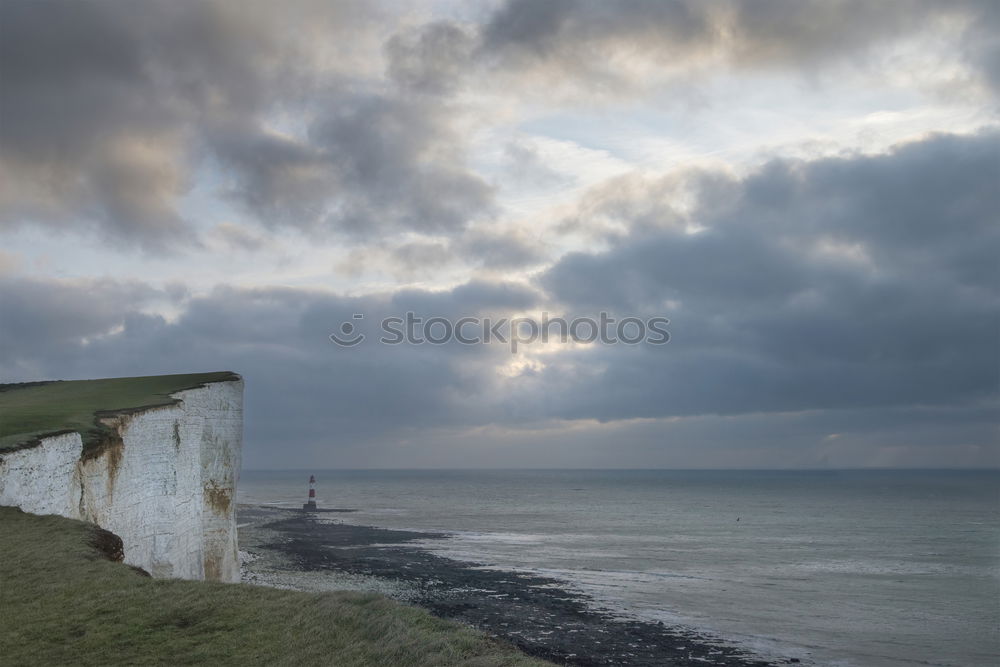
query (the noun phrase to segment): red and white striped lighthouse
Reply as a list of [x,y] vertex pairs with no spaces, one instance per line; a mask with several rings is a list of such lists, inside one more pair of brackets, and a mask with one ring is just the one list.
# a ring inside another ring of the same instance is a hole
[[303,505],[303,509],[306,511],[315,511],[317,508],[315,498],[315,477],[310,474],[309,483],[308,502]]

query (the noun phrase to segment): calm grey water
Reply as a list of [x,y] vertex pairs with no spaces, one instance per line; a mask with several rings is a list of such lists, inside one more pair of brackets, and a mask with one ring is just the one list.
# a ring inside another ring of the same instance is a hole
[[867,666],[930,665],[996,665],[1000,645],[1000,472],[910,471],[777,472],[540,470],[536,471],[367,471],[243,472],[238,495],[242,503],[302,506],[310,472],[316,473],[319,506],[359,508],[360,512],[342,516],[350,523],[453,533],[453,540],[427,541],[427,546],[442,555],[556,576],[622,613],[706,630],[763,653],[802,657],[818,664]]

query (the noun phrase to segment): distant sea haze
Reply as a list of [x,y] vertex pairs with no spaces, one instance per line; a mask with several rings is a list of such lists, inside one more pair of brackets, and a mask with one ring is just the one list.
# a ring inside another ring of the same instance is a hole
[[316,474],[319,506],[357,508],[357,513],[339,515],[347,522],[393,528],[451,532],[450,540],[428,540],[426,546],[443,556],[552,576],[592,595],[596,603],[629,615],[697,628],[766,655],[793,656],[822,665],[890,666],[920,664],[967,666],[993,665],[1000,650],[1000,471],[624,471],[620,470],[374,471],[243,471],[239,491],[241,503],[302,507],[310,473]]

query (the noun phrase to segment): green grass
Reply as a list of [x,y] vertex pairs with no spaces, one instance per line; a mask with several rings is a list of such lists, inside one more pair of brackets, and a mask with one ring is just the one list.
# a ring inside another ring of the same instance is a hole
[[106,434],[106,429],[95,421],[97,413],[123,411],[149,406],[168,405],[175,401],[168,394],[206,383],[236,378],[232,372],[209,373],[35,383],[0,385],[0,452],[34,443],[40,435],[73,430],[82,434],[85,449],[95,446]]
[[31,515],[14,508],[0,507],[0,663],[10,665],[295,665],[308,665],[522,666],[544,664],[478,632],[435,617],[424,611],[371,594],[343,593],[311,594],[235,584],[150,579],[100,556],[91,543],[95,529],[92,525],[60,517]]

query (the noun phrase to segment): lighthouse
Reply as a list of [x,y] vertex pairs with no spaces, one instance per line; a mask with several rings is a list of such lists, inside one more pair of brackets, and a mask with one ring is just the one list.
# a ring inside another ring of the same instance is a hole
[[311,474],[309,480],[308,502],[303,505],[303,511],[316,511],[317,509],[315,498],[315,477]]

